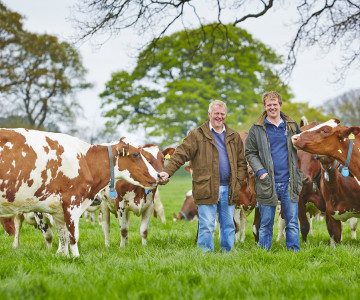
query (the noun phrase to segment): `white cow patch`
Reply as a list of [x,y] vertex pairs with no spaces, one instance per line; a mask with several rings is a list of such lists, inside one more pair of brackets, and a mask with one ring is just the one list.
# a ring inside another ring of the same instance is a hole
[[14,148],[13,147],[13,144],[9,142],[8,142],[4,145],[10,149]]
[[339,124],[334,121],[336,120],[332,119],[324,123],[318,125],[312,128],[305,131],[303,132],[308,132],[317,130],[322,127],[325,126],[329,126],[333,128],[337,127]]

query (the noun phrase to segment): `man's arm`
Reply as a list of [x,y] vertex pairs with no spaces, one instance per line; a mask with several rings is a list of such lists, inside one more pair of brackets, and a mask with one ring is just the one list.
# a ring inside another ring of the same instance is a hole
[[197,150],[197,144],[195,136],[192,130],[188,135],[183,141],[177,148],[169,160],[166,166],[163,171],[159,173],[161,182],[166,183],[173,174],[184,164],[192,158],[195,154]]
[[268,174],[261,161],[259,155],[258,145],[256,139],[253,127],[254,125],[250,128],[248,136],[245,142],[245,156],[248,162],[256,174],[260,179],[263,179]]

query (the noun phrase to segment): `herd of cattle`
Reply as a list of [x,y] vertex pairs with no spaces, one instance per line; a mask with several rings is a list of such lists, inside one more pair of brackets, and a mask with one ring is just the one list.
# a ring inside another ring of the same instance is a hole
[[[162,171],[166,157],[171,156],[175,149],[171,147],[161,151],[157,145],[149,144],[142,147],[132,145],[125,139],[105,145],[92,145],[65,134],[43,132],[24,129],[0,129],[0,220],[7,233],[15,235],[13,245],[14,249],[19,246],[19,235],[23,219],[41,229],[47,247],[51,248],[53,235],[51,228],[55,226],[59,239],[58,253],[68,255],[70,250],[72,256],[78,256],[79,220],[84,212],[93,216],[95,209],[100,208],[100,220],[105,237],[105,245],[109,247],[110,213],[115,214],[119,221],[122,247],[128,242],[129,216],[131,212],[141,217],[140,233],[142,238],[142,244],[146,246],[150,218],[154,211],[165,222],[164,210],[160,200],[157,186],[159,182],[158,173]],[[303,172],[303,187],[299,201],[299,219],[302,238],[305,242],[311,228],[311,223],[309,217],[321,212],[325,214],[326,222],[332,245],[341,241],[342,222],[352,218],[352,230],[356,233],[356,222],[360,215],[360,134],[360,127],[351,127],[341,126],[339,120],[334,119],[321,124],[315,122],[311,124],[299,123],[303,132],[293,137],[292,142],[298,150],[299,167]],[[236,206],[234,218],[237,230],[236,241],[244,241],[247,216],[255,209],[253,228],[254,237],[257,242],[260,223],[260,214],[256,206],[255,181],[254,174],[250,167]],[[174,220],[191,220],[197,217],[197,208],[189,191],[179,214],[174,216]],[[242,141],[246,141],[247,133],[241,132]],[[350,172],[350,176],[345,177],[347,167]],[[191,173],[191,164],[185,168]],[[283,227],[279,227],[279,239]]]

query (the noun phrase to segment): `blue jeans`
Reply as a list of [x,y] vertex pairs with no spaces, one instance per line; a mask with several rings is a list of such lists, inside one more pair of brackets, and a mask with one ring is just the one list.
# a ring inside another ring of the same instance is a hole
[[[279,183],[275,183],[275,186],[278,199],[281,201],[281,206],[286,225],[285,234],[286,232],[286,245],[288,250],[300,251],[299,242],[298,208],[298,203],[292,202],[290,197],[289,186],[289,182],[281,182]],[[273,235],[273,229],[276,206],[267,206],[258,204],[261,216],[261,220],[259,232],[259,247],[270,251]]]
[[197,246],[203,250],[207,252],[214,251],[214,246],[213,235],[215,223],[216,214],[218,211],[218,218],[220,225],[220,245],[223,252],[227,252],[231,250],[234,244],[235,232],[235,225],[233,220],[235,209],[235,205],[228,205],[228,196],[229,186],[220,186],[219,193],[218,204],[208,205],[198,205],[199,215],[199,226]]

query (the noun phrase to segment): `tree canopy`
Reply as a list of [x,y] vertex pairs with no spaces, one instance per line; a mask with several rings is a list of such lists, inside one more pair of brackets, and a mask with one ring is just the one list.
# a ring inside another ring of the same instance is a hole
[[359,126],[360,112],[360,89],[355,90],[351,90],[339,96],[329,100],[324,104],[325,110],[327,113],[331,114],[337,118],[341,121],[342,125],[349,126]]
[[60,42],[56,36],[36,34],[23,30],[21,15],[7,9],[4,5],[0,3],[1,7],[0,16],[1,35],[0,50],[0,100],[5,108],[2,112],[4,116],[19,116],[18,120],[27,120],[25,125],[34,128],[40,128],[60,123],[67,124],[75,119],[75,114],[80,107],[73,97],[76,91],[90,86],[84,79],[86,71],[82,64],[79,53],[67,42]]
[[[228,107],[227,123],[231,126],[235,126],[242,121],[247,112],[248,105],[259,101],[259,95],[270,89],[277,89],[287,100],[292,97],[288,87],[279,79],[276,69],[281,60],[273,51],[260,42],[252,38],[250,34],[238,27],[213,24],[189,31],[181,31],[159,40],[156,50],[151,52],[146,49],[140,53],[135,69],[131,73],[124,71],[112,74],[112,78],[106,85],[105,91],[100,95],[102,99],[102,108],[106,108],[104,116],[109,118],[108,126],[118,126],[126,123],[130,125],[132,129],[148,128],[148,136],[158,136],[168,143],[177,142],[186,135],[188,131],[208,119],[207,114],[208,107],[211,100],[219,99],[225,101]],[[199,36],[203,37],[199,44]]]
[[294,20],[297,28],[296,33],[289,43],[289,49],[285,71],[290,74],[295,65],[298,51],[317,45],[323,48],[325,52],[336,46],[341,46],[343,55],[341,65],[337,66],[339,76],[345,75],[350,66],[357,67],[360,63],[360,40],[359,36],[360,16],[360,0],[297,0],[289,2],[282,0],[210,0],[206,1],[180,0],[165,0],[161,1],[145,0],[134,1],[124,0],[109,1],[105,0],[80,0],[78,7],[78,13],[75,20],[81,32],[81,38],[91,37],[99,32],[103,33],[116,34],[128,28],[137,29],[143,37],[149,36],[149,40],[144,37],[145,43],[152,41],[152,45],[156,47],[156,42],[176,26],[182,26],[185,30],[196,27],[200,27],[208,23],[226,24],[231,23],[236,26],[249,19],[260,18],[276,9],[280,10],[289,5],[297,6],[298,19]]

